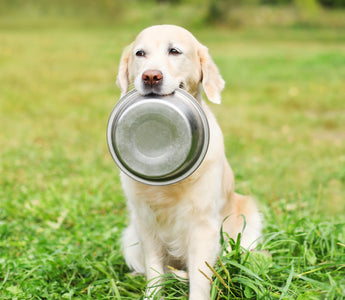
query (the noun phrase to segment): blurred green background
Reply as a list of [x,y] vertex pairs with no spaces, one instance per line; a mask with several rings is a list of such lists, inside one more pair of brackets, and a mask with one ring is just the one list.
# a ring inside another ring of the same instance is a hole
[[[146,26],[163,23],[171,23],[186,27],[203,43],[208,46],[226,82],[222,106],[212,106],[225,133],[227,154],[236,174],[239,190],[265,197],[273,193],[283,197],[292,194],[320,195],[320,202],[326,210],[344,211],[344,174],[345,170],[344,141],[344,56],[345,24],[344,1],[338,0],[275,1],[263,0],[233,1],[229,0],[121,1],[108,0],[44,1],[2,1],[0,3],[0,92],[2,129],[0,136],[3,172],[3,180],[15,179],[33,187],[38,184],[34,178],[40,173],[45,186],[58,178],[54,175],[63,163],[59,161],[61,155],[75,163],[77,169],[81,163],[95,172],[99,167],[101,174],[85,171],[91,178],[104,177],[104,181],[111,182],[117,171],[108,154],[104,136],[107,118],[120,94],[114,82],[122,49]],[[57,161],[44,167],[45,157]],[[68,163],[62,172],[71,172]]]
[[[31,294],[51,299],[71,298],[74,292],[80,296],[97,293],[94,287],[100,286],[98,299],[109,292],[101,280],[117,280],[127,272],[120,251],[119,238],[126,221],[125,200],[121,190],[117,169],[108,152],[105,135],[108,117],[120,94],[115,82],[121,52],[143,28],[154,24],[171,23],[187,28],[208,48],[226,82],[222,106],[210,105],[223,129],[227,155],[236,177],[237,191],[258,197],[265,219],[265,232],[284,230],[304,217],[312,220],[344,220],[345,212],[345,0],[303,0],[288,1],[260,0],[236,1],[232,0],[118,1],[110,0],[90,1],[0,0],[0,267],[0,295],[5,299],[29,299]],[[335,234],[343,244],[343,234],[338,230]]]

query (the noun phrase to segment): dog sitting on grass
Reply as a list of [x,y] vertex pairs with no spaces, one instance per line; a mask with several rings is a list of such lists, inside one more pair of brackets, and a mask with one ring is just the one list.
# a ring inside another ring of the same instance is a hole
[[123,95],[127,93],[130,86],[134,85],[135,89],[142,95],[154,94],[161,95],[172,94],[178,88],[183,88],[199,101],[207,117],[210,130],[210,144],[204,160],[194,173],[178,183],[165,186],[151,186],[136,181],[121,172],[121,181],[128,203],[130,223],[123,235],[124,256],[128,266],[137,272],[145,274],[148,281],[146,298],[154,298],[159,289],[156,288],[160,281],[159,275],[169,271],[168,266],[187,271],[190,283],[189,300],[210,300],[210,283],[206,276],[211,277],[212,273],[205,263],[214,264],[220,249],[220,228],[235,240],[238,233],[242,233],[241,246],[248,249],[255,248],[257,241],[261,234],[262,221],[255,201],[251,198],[235,193],[233,173],[226,159],[222,132],[214,116],[202,98],[202,89],[209,101],[220,104],[224,82],[206,47],[201,44],[191,33],[181,27],[170,25],[151,26],[142,31],[133,42],[124,51],[121,58],[117,82]]

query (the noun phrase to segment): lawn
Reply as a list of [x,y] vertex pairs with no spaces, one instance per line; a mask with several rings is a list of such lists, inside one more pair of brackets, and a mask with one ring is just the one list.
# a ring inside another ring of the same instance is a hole
[[[222,255],[214,270],[212,299],[343,299],[345,292],[345,47],[345,24],[287,24],[280,26],[204,26],[194,15],[189,6],[181,17],[182,8],[162,6],[141,17],[139,7],[130,11],[126,22],[87,15],[60,18],[54,11],[47,15],[35,10],[14,11],[0,19],[0,299],[137,299],[143,296],[145,281],[143,277],[132,275],[124,263],[119,240],[127,221],[125,201],[121,188],[117,169],[108,152],[105,133],[108,117],[120,94],[115,82],[121,51],[141,29],[153,22],[173,22],[187,27],[208,47],[226,82],[222,105],[210,105],[223,129],[227,156],[236,176],[237,191],[255,196],[258,200],[265,220],[264,236],[257,252],[248,253],[233,242],[233,251]],[[187,299],[188,284],[168,276],[165,288],[168,299]]]

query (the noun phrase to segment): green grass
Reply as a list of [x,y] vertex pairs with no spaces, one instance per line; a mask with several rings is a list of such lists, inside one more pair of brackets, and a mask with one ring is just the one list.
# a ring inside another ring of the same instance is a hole
[[[120,94],[114,82],[122,49],[142,28],[150,24],[150,14],[133,22],[142,12],[135,8],[128,15],[129,21],[80,17],[61,19],[54,14],[46,16],[37,13],[25,14],[18,12],[0,19],[0,299],[137,299],[143,296],[145,281],[143,277],[131,275],[123,260],[119,239],[127,221],[125,203],[116,168],[107,150],[105,132],[108,117]],[[224,132],[227,155],[236,175],[237,191],[258,197],[265,221],[264,236],[258,252],[247,253],[232,241],[233,251],[222,255],[214,270],[212,299],[342,299],[345,294],[345,84],[345,27],[320,25],[304,27],[297,23],[280,26],[246,26],[234,29],[202,26],[195,16],[190,19],[177,16],[183,8],[161,6],[152,11],[155,23],[167,21],[186,26],[208,47],[227,83],[221,106],[211,105]],[[167,299],[187,299],[188,284],[168,275],[165,285]],[[193,16],[189,6],[185,14]]]

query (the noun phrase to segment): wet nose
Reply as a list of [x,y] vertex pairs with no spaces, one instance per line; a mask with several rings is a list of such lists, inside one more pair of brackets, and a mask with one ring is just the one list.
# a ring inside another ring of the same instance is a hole
[[142,75],[142,79],[144,84],[149,86],[152,87],[155,85],[156,85],[160,84],[163,79],[163,75],[161,71],[157,70],[146,70]]

